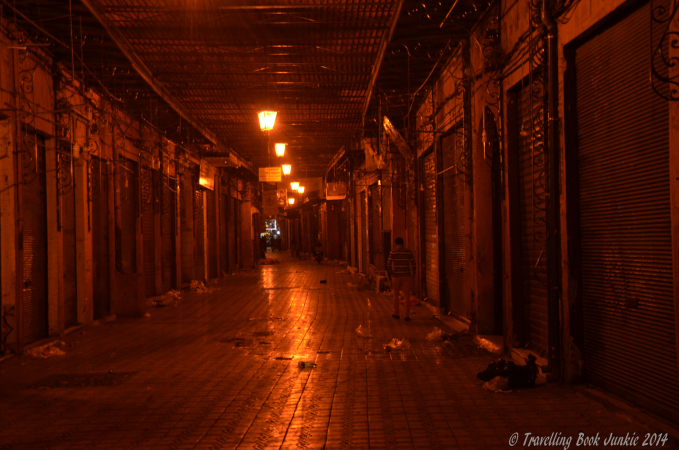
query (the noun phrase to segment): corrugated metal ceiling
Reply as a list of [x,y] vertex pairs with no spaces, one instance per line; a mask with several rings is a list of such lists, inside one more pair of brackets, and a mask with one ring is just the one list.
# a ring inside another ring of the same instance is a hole
[[398,5],[396,0],[361,1],[357,0],[337,0],[312,3],[280,0],[262,0],[243,2],[164,0],[89,0],[91,6],[107,26],[120,32],[125,46],[137,55],[155,77],[190,113],[218,135],[222,141],[258,166],[280,163],[267,154],[267,137],[258,127],[257,112],[266,108],[278,111],[276,126],[271,133],[271,143],[288,142],[286,161],[292,163],[297,175],[315,174],[322,170],[338,149],[360,130],[373,67],[379,63],[380,45],[387,37]]

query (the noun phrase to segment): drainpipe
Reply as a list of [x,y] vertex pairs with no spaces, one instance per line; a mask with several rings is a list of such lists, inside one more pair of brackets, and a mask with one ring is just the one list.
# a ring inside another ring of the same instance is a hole
[[542,15],[542,21],[547,31],[546,42],[547,72],[547,107],[545,121],[547,125],[547,154],[548,166],[546,174],[546,184],[548,188],[548,198],[546,223],[548,231],[547,249],[548,265],[548,355],[549,365],[554,377],[558,377],[560,373],[561,358],[560,337],[560,276],[558,182],[559,178],[558,161],[558,56],[557,37],[557,26],[552,14],[554,5],[552,0],[543,0]]

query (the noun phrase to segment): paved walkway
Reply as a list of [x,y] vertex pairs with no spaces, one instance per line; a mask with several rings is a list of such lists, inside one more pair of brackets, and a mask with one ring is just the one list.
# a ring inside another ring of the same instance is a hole
[[[392,319],[388,297],[359,291],[348,286],[354,279],[335,265],[287,259],[284,253],[280,263],[220,279],[209,293],[186,292],[166,307],[150,307],[148,318],[120,319],[99,326],[85,327],[65,337],[65,355],[47,359],[13,358],[0,363],[0,448],[218,449],[227,448],[367,448],[506,449],[513,433],[520,433],[516,448],[527,448],[526,435],[573,437],[570,448],[576,448],[577,432],[601,436],[600,447],[608,433],[643,435],[650,430],[632,418],[613,412],[569,386],[544,387],[497,395],[485,389],[475,375],[493,359],[464,336],[448,348],[424,338],[439,322],[422,306],[414,309],[412,322]],[[409,347],[387,353],[382,346],[394,337],[408,339]],[[315,369],[299,370],[298,361],[316,361]],[[371,338],[358,337],[355,330],[360,325]],[[664,446],[677,449],[676,440]]]

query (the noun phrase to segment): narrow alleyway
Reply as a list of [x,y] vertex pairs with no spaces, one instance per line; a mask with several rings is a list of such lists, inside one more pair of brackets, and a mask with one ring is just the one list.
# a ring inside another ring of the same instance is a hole
[[[0,363],[0,448],[116,448],[441,448],[492,449],[507,448],[512,433],[520,433],[517,448],[523,448],[525,434],[573,436],[572,449],[578,432],[602,436],[665,431],[647,429],[631,417],[612,411],[572,387],[553,386],[502,394],[486,391],[476,376],[493,358],[463,336],[449,349],[424,337],[440,323],[424,306],[415,307],[411,323],[392,319],[386,296],[356,290],[348,285],[353,279],[336,265],[294,260],[280,254],[281,263],[226,277],[214,284],[210,293],[186,292],[166,307],[149,307],[149,318],[119,319],[101,325],[81,328],[65,337],[65,355],[44,360],[15,357]],[[387,353],[382,346],[394,337],[408,339],[409,348]],[[297,368],[300,360],[317,362],[317,367],[308,371]],[[358,337],[355,331],[359,325],[372,337]],[[664,448],[676,448],[673,439]]]

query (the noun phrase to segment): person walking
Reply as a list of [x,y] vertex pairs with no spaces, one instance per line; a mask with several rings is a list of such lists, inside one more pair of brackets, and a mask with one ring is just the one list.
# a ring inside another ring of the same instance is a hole
[[410,250],[404,247],[404,242],[401,237],[397,237],[394,242],[396,247],[390,253],[387,264],[387,271],[390,276],[393,295],[394,309],[393,318],[399,319],[399,291],[403,291],[405,303],[405,321],[410,321],[410,293],[412,278],[415,274],[416,268],[415,258]]

